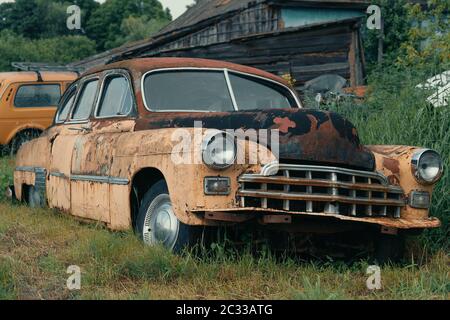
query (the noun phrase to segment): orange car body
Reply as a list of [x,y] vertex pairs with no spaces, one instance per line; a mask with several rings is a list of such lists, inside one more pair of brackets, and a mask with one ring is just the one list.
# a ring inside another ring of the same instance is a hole
[[59,98],[64,92],[68,85],[77,78],[77,74],[72,72],[9,72],[5,73],[0,73],[0,145],[9,145],[19,133],[28,130],[34,130],[37,132],[42,132],[52,124],[53,119]]

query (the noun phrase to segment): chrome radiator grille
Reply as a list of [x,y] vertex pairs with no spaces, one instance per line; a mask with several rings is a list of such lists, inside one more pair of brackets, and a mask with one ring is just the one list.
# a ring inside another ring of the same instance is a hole
[[260,174],[245,174],[239,178],[240,188],[238,194],[241,200],[241,206],[297,212],[334,214],[358,217],[387,217],[400,218],[401,208],[405,206],[403,191],[400,187],[391,186],[383,175],[376,173],[329,167],[274,164],[270,164],[264,168]]

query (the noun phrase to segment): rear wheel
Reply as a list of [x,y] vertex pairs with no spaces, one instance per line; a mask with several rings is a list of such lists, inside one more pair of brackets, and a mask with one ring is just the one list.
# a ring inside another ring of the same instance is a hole
[[166,183],[162,180],[157,183],[145,194],[140,207],[135,226],[136,232],[145,243],[150,246],[161,244],[165,247],[175,252],[180,252],[186,247],[192,244],[196,239],[196,231],[195,227],[186,225],[179,221],[174,212]]

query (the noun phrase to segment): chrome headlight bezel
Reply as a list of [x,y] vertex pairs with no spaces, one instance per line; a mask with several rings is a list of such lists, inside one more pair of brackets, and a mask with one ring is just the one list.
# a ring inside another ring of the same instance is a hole
[[[420,183],[426,185],[430,185],[434,184],[439,181],[443,174],[443,163],[442,158],[439,153],[433,150],[429,149],[423,149],[415,152],[412,157],[411,162],[411,167],[412,173],[416,180]],[[438,171],[437,175],[431,179],[426,179],[421,172],[422,169],[421,166],[425,155],[430,155],[430,154],[434,155],[439,162]]]
[[[235,164],[237,157],[237,145],[234,136],[226,132],[217,130],[211,132],[204,138],[202,146],[202,155],[203,163],[210,168],[216,170],[225,170],[231,167]],[[217,139],[225,139],[223,144],[222,142],[222,146],[224,146],[223,151],[230,152],[230,155],[226,161],[221,162],[216,160],[221,157],[217,157],[215,160],[211,148],[216,147],[214,144]],[[226,148],[232,148],[230,149],[225,149]]]

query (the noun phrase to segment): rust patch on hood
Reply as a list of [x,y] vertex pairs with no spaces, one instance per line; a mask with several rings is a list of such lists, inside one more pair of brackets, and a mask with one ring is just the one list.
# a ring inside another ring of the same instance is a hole
[[303,109],[282,109],[280,110],[248,111],[211,113],[169,112],[154,113],[138,118],[135,127],[136,131],[170,128],[194,128],[194,122],[201,122],[205,129],[231,130],[266,129],[280,129],[279,154],[280,161],[311,163],[340,166],[371,171],[375,170],[375,159],[373,154],[361,144],[355,128],[352,123],[335,113]]
[[390,170],[393,174],[399,174],[400,172],[400,164],[398,160],[390,158],[384,158],[383,161],[383,165],[386,169]]
[[283,133],[288,133],[290,128],[296,128],[296,123],[290,120],[290,119],[286,117],[284,118],[275,118],[274,121],[275,124],[278,125],[278,130]]

